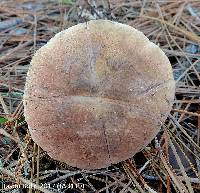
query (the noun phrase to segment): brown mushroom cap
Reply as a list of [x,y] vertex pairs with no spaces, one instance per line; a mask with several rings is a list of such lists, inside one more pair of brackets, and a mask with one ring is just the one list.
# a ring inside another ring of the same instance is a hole
[[169,60],[161,49],[156,45],[150,42],[146,36],[141,32],[127,25],[122,24],[105,20],[98,20],[76,25],[57,34],[44,46],[37,51],[31,62],[31,66],[28,74],[25,89],[24,99],[25,117],[29,127],[31,135],[34,141],[41,147],[53,158],[79,168],[90,169],[103,168],[131,157],[136,153],[144,148],[157,134],[161,125],[166,118],[171,108],[173,102],[175,90],[175,85]]

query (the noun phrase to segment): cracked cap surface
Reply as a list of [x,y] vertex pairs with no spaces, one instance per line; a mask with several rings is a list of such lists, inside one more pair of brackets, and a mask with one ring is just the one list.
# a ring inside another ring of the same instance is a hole
[[33,140],[53,158],[66,163],[72,166],[85,169],[94,169],[106,167],[110,165],[127,159],[131,157],[136,153],[144,148],[157,134],[161,125],[165,120],[170,110],[174,100],[175,86],[170,63],[168,59],[160,48],[148,40],[143,33],[127,25],[122,24],[105,20],[98,20],[76,25],[57,34],[44,46],[38,50],[32,59],[30,68],[28,72],[23,102],[25,116]]

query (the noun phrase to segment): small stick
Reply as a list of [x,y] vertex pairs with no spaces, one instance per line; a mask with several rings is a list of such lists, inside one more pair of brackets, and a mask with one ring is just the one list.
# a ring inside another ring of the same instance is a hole
[[173,112],[177,112],[186,114],[194,116],[200,117],[200,114],[198,113],[189,112],[184,110],[176,109],[172,109]]
[[19,141],[8,133],[3,129],[0,128],[0,135],[3,135],[11,139],[17,143],[19,142]]
[[0,102],[3,108],[4,112],[8,115],[10,114],[6,104],[5,103],[2,96],[1,95],[0,93]]

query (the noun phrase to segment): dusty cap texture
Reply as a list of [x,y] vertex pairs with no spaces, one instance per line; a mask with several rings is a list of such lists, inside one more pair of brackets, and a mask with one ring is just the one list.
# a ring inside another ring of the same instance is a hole
[[158,132],[161,125],[166,118],[171,108],[173,102],[175,90],[175,85],[172,73],[172,69],[168,59],[160,48],[149,41],[147,37],[141,32],[127,25],[105,20],[98,20],[76,25],[57,34],[44,46],[38,50],[32,59],[30,69],[28,72],[24,98],[24,107],[25,117],[29,127],[33,140],[53,158],[66,163],[72,166],[85,169],[94,169],[106,167],[112,164],[117,163],[131,157],[151,142]]

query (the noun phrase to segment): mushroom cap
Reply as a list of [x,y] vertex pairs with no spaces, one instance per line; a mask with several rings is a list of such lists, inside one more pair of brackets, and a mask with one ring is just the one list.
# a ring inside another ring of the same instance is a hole
[[25,88],[24,100],[24,108],[25,118],[28,124],[32,139],[53,158],[66,163],[72,166],[84,169],[94,169],[106,167],[124,160],[128,159],[148,145],[159,131],[161,125],[165,120],[171,109],[173,103],[175,91],[175,84],[170,63],[163,51],[156,45],[148,40],[148,38],[141,32],[127,25],[105,20],[98,20],[76,25],[58,33],[45,45],[38,50],[33,57],[31,62],[31,66],[28,72]]

